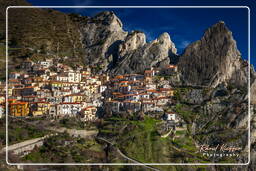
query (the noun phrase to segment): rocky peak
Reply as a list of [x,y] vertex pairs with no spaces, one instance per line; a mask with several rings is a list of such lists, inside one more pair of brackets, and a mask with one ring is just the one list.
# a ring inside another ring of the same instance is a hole
[[208,38],[206,37],[210,38],[210,36],[214,34],[215,35],[218,33],[222,33],[220,34],[224,33],[230,35],[232,35],[229,33],[231,33],[227,27],[224,21],[219,21],[219,22],[208,28],[205,32],[203,37]]
[[125,54],[130,52],[140,47],[143,47],[145,45],[146,41],[146,37],[144,33],[139,31],[132,31],[132,32],[128,34],[128,35],[124,41],[120,46],[119,49],[119,56],[124,56]]
[[236,43],[231,33],[223,21],[221,21],[208,28],[201,39],[189,45],[181,56],[179,60],[179,67],[181,71],[183,79],[185,84],[193,85],[212,86],[214,87],[223,82],[228,83],[231,79],[235,83],[243,86],[246,80],[244,70],[240,72],[242,61],[241,55],[237,48]]
[[172,41],[169,34],[166,32],[165,32],[159,36],[156,40],[156,41],[164,47],[165,47],[170,50],[171,55],[172,54],[175,54],[176,56],[177,52],[177,48],[176,50],[175,45]]
[[148,43],[145,42],[145,34],[140,32],[135,32],[137,33],[133,33],[129,34],[123,44],[120,47],[119,59],[117,67],[113,70],[114,75],[115,74],[134,73],[143,73],[146,68],[153,67],[159,67],[164,66],[170,63],[170,59],[171,57],[176,55],[177,51],[173,42],[172,42],[168,33],[164,33],[161,35],[156,39]]
[[80,27],[81,39],[82,43],[84,46],[83,51],[85,52],[84,59],[84,63],[97,69],[93,70],[98,73],[105,71],[111,67],[113,67],[116,61],[119,44],[124,41],[128,33],[122,30],[122,24],[120,20],[113,12],[109,11],[104,11],[88,19],[82,23],[79,23]]
[[115,12],[109,11],[105,11],[101,12],[92,18],[94,18],[94,20],[102,22],[103,25],[107,25],[112,26],[110,27],[114,30],[118,30],[122,29],[123,24],[122,23],[120,19],[113,13]]
[[164,43],[169,43],[171,41],[170,36],[167,32],[162,33],[160,36],[159,36],[157,40],[160,41],[158,42],[163,44]]
[[203,43],[213,43],[217,45],[217,48],[222,48],[226,43],[226,49],[223,49],[222,53],[234,52],[233,57],[240,57],[241,54],[240,53],[237,49],[236,41],[233,38],[232,33],[228,28],[224,22],[225,21],[219,21],[219,22],[215,24],[211,27],[206,30],[202,39],[203,41]]

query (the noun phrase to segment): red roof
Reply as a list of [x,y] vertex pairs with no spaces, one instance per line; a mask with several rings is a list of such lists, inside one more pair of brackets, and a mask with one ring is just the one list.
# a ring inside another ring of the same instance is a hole
[[42,103],[49,104],[49,102],[41,101],[37,102],[30,102],[30,104]]
[[10,104],[11,105],[15,105],[24,104],[28,104],[28,102],[15,102]]
[[94,106],[89,106],[87,107],[81,110],[87,110],[93,108],[97,108]]
[[178,66],[174,65],[167,65],[166,68],[176,68]]
[[80,104],[82,103],[74,102],[64,102],[62,103],[59,104]]

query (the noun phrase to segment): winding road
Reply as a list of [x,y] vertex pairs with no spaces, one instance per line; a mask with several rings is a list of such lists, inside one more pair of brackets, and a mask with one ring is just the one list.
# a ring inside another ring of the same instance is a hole
[[[129,157],[122,152],[121,151],[118,147],[115,147],[118,153],[124,158],[134,163],[138,163],[137,164],[152,170],[159,171],[160,171],[159,169],[149,166],[136,160]],[[114,143],[113,143],[106,139],[102,137],[95,137],[98,139],[106,142],[112,146],[114,146]]]

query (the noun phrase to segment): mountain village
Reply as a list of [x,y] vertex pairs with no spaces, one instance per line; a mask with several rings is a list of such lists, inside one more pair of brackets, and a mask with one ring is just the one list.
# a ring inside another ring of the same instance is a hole
[[[177,72],[177,66],[173,65],[167,65],[164,69],[160,70],[156,68],[150,68],[145,70],[144,74],[130,74],[118,75],[112,78],[107,74],[96,75],[92,74],[91,69],[78,66],[75,70],[68,66],[50,59],[34,62],[27,58],[20,66],[21,72],[11,72],[8,76],[8,114],[15,117],[29,117],[46,116],[55,119],[66,117],[79,117],[83,121],[95,121],[101,114],[98,109],[103,108],[105,113],[109,114],[118,113],[133,113],[141,111],[145,113],[150,112],[165,112],[165,118],[168,120],[176,120],[176,113],[164,111],[164,106],[172,103],[172,98],[174,95],[174,89],[162,79],[158,80],[161,84],[156,82],[159,73],[170,75]],[[0,100],[1,104],[0,111],[1,117],[5,112],[5,82],[1,82],[0,93]]]

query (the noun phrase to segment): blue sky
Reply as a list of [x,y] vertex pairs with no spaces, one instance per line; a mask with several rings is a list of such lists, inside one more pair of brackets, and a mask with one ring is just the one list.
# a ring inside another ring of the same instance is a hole
[[[73,12],[88,16],[92,16],[101,11],[106,10],[112,10],[120,18],[123,24],[124,30],[130,31],[133,30],[139,30],[144,32],[147,37],[147,42],[157,38],[161,33],[165,32],[169,33],[178,50],[178,53],[182,53],[183,49],[190,43],[200,39],[207,28],[221,20],[225,22],[228,28],[232,31],[234,38],[237,42],[238,48],[244,59],[248,59],[248,10],[245,8],[216,8],[212,9],[210,8],[204,9],[200,8],[187,9],[183,8],[177,9],[172,8],[152,9],[145,8],[141,9],[135,8],[126,8],[122,9],[118,8],[110,8],[106,9],[58,9],[58,10],[69,13]],[[127,6],[141,5],[146,6],[154,5],[161,6],[172,5],[181,6],[185,5],[192,6],[200,5],[211,6],[227,5],[230,6],[249,6],[251,11],[251,62],[256,67],[256,60],[255,58],[256,54],[254,49],[256,42],[256,37],[254,36],[255,24],[256,1],[246,1],[232,0],[232,2],[226,0],[218,1],[208,0],[207,2],[200,0],[182,0],[178,1],[154,0],[121,1],[107,0],[99,0],[95,1],[91,0],[28,0],[32,5],[41,6],[39,5],[49,6],[47,5],[65,6],[69,5],[76,6],[110,6],[114,5]]]

